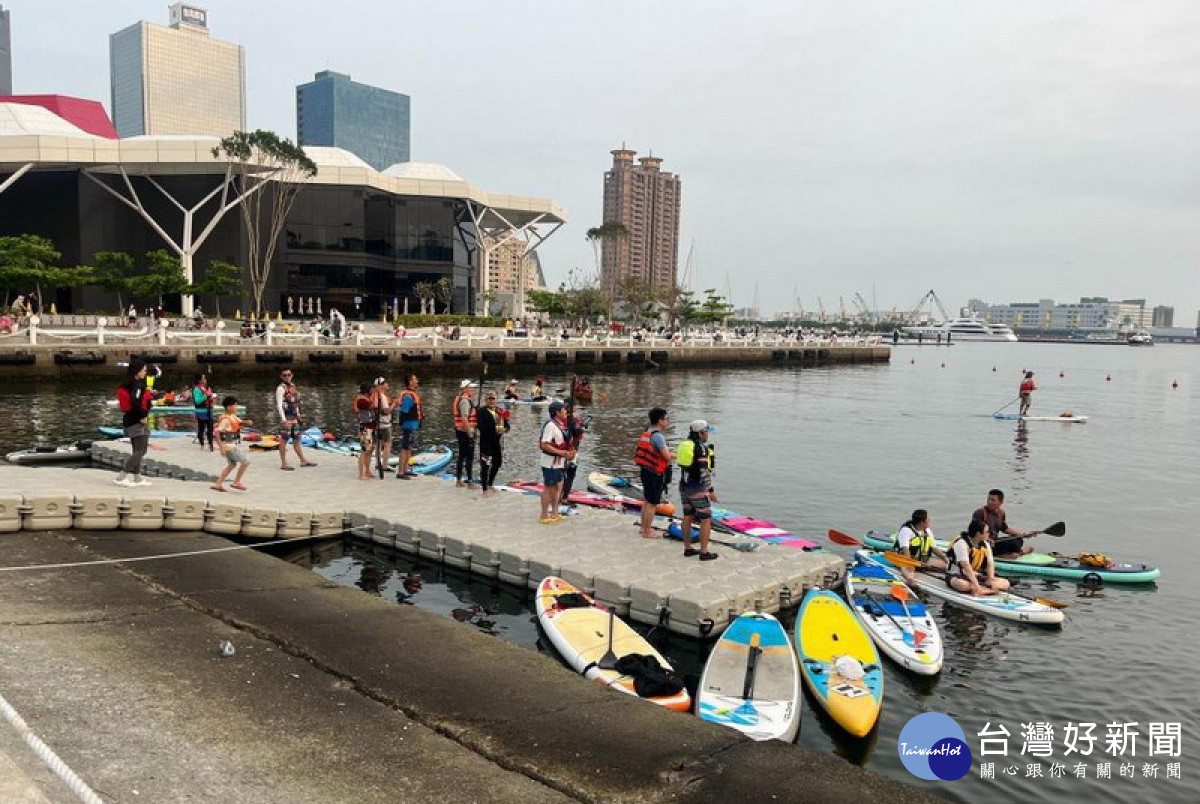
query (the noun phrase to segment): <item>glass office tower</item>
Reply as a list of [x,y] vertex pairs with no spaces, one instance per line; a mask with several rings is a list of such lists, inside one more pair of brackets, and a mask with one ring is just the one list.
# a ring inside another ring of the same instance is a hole
[[12,90],[11,48],[10,27],[10,12],[0,5],[0,95],[12,95]]
[[349,75],[328,71],[317,72],[313,81],[296,87],[297,134],[299,145],[337,147],[347,150],[380,171],[394,164],[410,161],[410,99],[407,95],[353,81]]

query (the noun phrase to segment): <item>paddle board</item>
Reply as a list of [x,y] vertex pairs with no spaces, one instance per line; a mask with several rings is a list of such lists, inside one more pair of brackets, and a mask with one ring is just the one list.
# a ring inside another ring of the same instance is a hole
[[[153,404],[148,412],[152,414],[170,414],[193,415],[199,410],[193,406],[165,405]],[[223,410],[218,405],[214,404],[213,408],[205,410],[217,415]],[[115,399],[108,399],[105,404],[110,407],[117,407],[120,403]],[[244,415],[246,411],[246,405],[238,405],[238,415]]]
[[[1010,592],[1006,592],[976,597],[950,588],[942,573],[934,573],[917,570],[912,584],[921,590],[964,608],[1005,619],[1034,624],[1053,625],[1062,623],[1065,618],[1064,613],[1060,610]],[[857,550],[855,556],[859,560],[891,567],[884,554],[866,550]]]
[[[1051,553],[1033,552],[1020,557],[996,560],[996,571],[998,575],[1013,575],[1055,577],[1082,581],[1096,578],[1105,583],[1150,583],[1158,579],[1161,573],[1159,568],[1151,565],[1127,563],[1112,563],[1105,567],[1097,567],[1081,563],[1077,558]],[[893,549],[894,537],[871,530],[861,538],[867,547],[882,551]],[[949,550],[949,544],[941,539],[935,542],[940,550]]]
[[[155,429],[149,431],[149,435],[154,438],[195,436],[195,431],[191,430],[165,430]],[[120,438],[125,436],[124,428],[119,427],[105,426],[101,426],[97,428],[100,433],[110,438]]]
[[[633,679],[614,670],[601,669],[598,664],[609,648],[611,635],[611,648],[617,659],[633,653],[654,656],[664,668],[671,670],[671,664],[640,635],[621,619],[610,615],[609,611],[596,604],[594,600],[560,577],[548,576],[541,581],[536,592],[535,604],[538,620],[551,642],[568,664],[587,678],[624,693],[637,696]],[[689,711],[692,699],[685,688],[673,695],[645,699],[664,707],[681,711]],[[564,607],[556,601],[563,594],[580,594],[587,605],[580,607]]]
[[814,697],[836,723],[853,736],[862,737],[869,733],[878,719],[883,699],[883,675],[877,651],[863,627],[840,597],[831,591],[814,589],[805,595],[796,618],[795,627],[795,643],[805,683]]
[[766,613],[743,613],[731,623],[713,647],[703,671],[697,693],[697,715],[702,719],[735,729],[756,740],[778,739],[790,742],[799,730],[801,709],[799,669],[796,657],[785,630],[775,617]]
[[70,445],[54,446],[50,445],[38,446],[8,453],[4,459],[9,463],[20,465],[37,465],[81,461],[90,459],[90,448],[91,442],[78,442]]
[[821,549],[821,545],[778,527],[773,523],[765,520],[735,515],[714,520],[714,528],[735,534],[752,536],[782,547],[810,552]]
[[[630,506],[641,509],[644,499],[644,491],[639,480],[629,478],[612,476],[601,472],[593,472],[588,475],[588,489],[595,493],[629,500],[634,504]],[[672,501],[664,498],[656,507],[656,514],[670,516],[675,514],[675,507]]]
[[853,609],[880,650],[903,668],[921,675],[934,675],[940,671],[943,661],[943,646],[937,626],[924,604],[913,595],[908,594],[908,600],[903,603],[893,595],[893,589],[899,588],[909,592],[901,575],[886,567],[860,561],[851,566],[845,580],[845,594]]
[[1036,422],[1049,421],[1069,423],[1086,423],[1088,419],[1088,415],[1045,416],[1035,416],[1005,413],[995,413],[992,417],[1001,420],[1016,420],[1028,422]]

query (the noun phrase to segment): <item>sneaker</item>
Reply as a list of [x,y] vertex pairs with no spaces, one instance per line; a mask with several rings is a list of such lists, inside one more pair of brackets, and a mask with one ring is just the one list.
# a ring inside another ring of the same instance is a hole
[[684,557],[689,558],[701,555],[701,551],[697,549],[691,548],[686,548],[683,553]]
[[154,484],[144,476],[136,476],[126,485],[141,487],[151,486]]
[[129,477],[126,473],[122,472],[115,477],[114,482],[115,485],[125,486],[129,485]]
[[699,559],[701,561],[708,561],[715,560],[719,557],[718,554],[710,552],[704,552],[700,554]]

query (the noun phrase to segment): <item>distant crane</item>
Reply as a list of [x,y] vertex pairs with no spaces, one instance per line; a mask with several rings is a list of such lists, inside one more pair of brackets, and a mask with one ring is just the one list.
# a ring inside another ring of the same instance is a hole
[[824,323],[826,314],[824,305],[822,299],[818,295],[817,300],[819,312],[819,322]]
[[864,323],[871,324],[875,323],[875,318],[861,293],[855,292],[852,300],[859,312],[859,314]]
[[[921,298],[908,314],[908,318],[914,322],[920,322],[919,314],[927,303],[935,304],[942,316],[942,320],[947,321],[951,320],[951,317],[933,289],[924,294]],[[932,320],[932,313],[928,316]]]

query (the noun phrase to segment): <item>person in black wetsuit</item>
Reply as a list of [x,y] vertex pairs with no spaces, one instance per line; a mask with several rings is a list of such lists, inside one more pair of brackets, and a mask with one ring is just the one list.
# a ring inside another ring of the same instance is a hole
[[477,410],[477,425],[482,496],[486,498],[495,494],[494,481],[503,461],[502,450],[502,437],[509,429],[507,414],[497,408],[497,394],[493,391],[489,391],[486,396],[485,406]]

